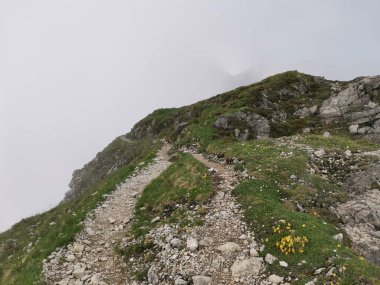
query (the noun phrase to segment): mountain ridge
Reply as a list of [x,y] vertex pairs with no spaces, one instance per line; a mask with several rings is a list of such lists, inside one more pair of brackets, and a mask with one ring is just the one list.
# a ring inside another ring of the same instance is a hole
[[[171,151],[173,165],[159,177],[146,187],[138,201],[125,241],[115,251],[124,257],[131,278],[140,284],[157,279],[158,284],[173,284],[174,279],[157,274],[161,246],[156,238],[162,227],[178,227],[177,238],[183,242],[187,235],[196,235],[209,216],[207,209],[218,196],[214,196],[218,188],[206,188],[209,196],[200,200],[188,194],[196,190],[204,179],[218,181],[218,173],[205,174],[188,166],[197,163],[183,156],[183,152],[200,152],[209,160],[232,168],[239,181],[230,194],[237,200],[247,229],[263,247],[251,247],[267,262],[261,280],[270,273],[272,277],[268,284],[275,284],[283,275],[282,284],[379,284],[378,268],[380,253],[378,246],[379,206],[375,199],[379,194],[378,152],[380,148],[380,76],[359,77],[347,82],[327,80],[320,77],[289,71],[181,108],[158,109],[137,123],[130,132],[116,139],[81,169],[74,171],[69,191],[60,205],[46,213],[25,219],[0,236],[0,272],[2,284],[31,284],[44,282],[41,276],[43,260],[46,265],[50,255],[61,247],[65,251],[83,227],[83,221],[122,183],[134,175],[135,171],[149,165],[164,140],[174,145]],[[282,226],[283,220],[292,225],[288,237],[296,240],[303,235],[311,241],[299,248],[297,254],[286,255],[276,243],[286,242]],[[175,277],[186,283],[203,284],[213,276],[193,279],[189,272]],[[289,266],[285,267],[277,262],[270,263],[266,261],[268,255],[278,257]],[[170,247],[174,254],[187,253],[186,249]],[[193,169],[193,176],[186,176],[182,169]],[[76,281],[76,277],[69,274],[66,285]],[[242,283],[251,284],[253,279],[242,277]],[[200,249],[193,254],[200,257],[206,249]],[[73,252],[75,260],[81,258],[81,253]],[[154,196],[151,191],[152,187],[158,192]],[[247,260],[243,250],[242,261]],[[157,216],[158,222],[150,223]],[[178,189],[173,194],[169,189]],[[91,277],[83,282],[90,283]],[[321,246],[323,250],[316,256]]]

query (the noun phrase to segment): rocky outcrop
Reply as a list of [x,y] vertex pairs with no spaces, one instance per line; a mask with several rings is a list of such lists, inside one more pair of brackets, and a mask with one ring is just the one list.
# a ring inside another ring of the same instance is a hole
[[373,189],[355,197],[350,201],[337,207],[337,212],[343,223],[346,231],[353,243],[353,248],[366,257],[366,258],[375,263],[380,264],[380,190],[376,189]]
[[313,115],[317,112],[318,108],[318,105],[315,105],[311,107],[304,107],[298,110],[294,113],[294,116],[301,118],[307,117],[308,116]]
[[327,123],[335,122],[343,119],[345,123],[349,125],[349,133],[354,134],[363,135],[368,138],[372,139],[376,141],[380,141],[380,106],[378,105],[380,101],[380,76],[373,77],[367,77],[360,79],[348,84],[344,89],[335,88],[337,92],[323,102],[320,108],[320,115],[323,121]]
[[74,199],[80,194],[103,179],[108,175],[114,172],[121,167],[128,164],[141,157],[151,149],[151,143],[139,142],[134,142],[124,138],[125,137],[118,137],[102,151],[97,154],[95,158],[81,168],[74,171],[69,185],[70,189],[66,194],[63,201],[66,201]]
[[366,170],[360,172],[352,173],[346,183],[344,188],[351,194],[351,199],[347,202],[338,206],[336,210],[338,216],[341,220],[348,235],[352,241],[354,248],[368,259],[375,263],[380,264],[380,178],[380,163],[369,165]]
[[254,113],[247,113],[240,111],[235,113],[221,115],[214,124],[215,127],[222,132],[233,133],[235,137],[239,140],[244,141],[250,139],[261,139],[269,137],[270,128],[269,121],[264,117]]

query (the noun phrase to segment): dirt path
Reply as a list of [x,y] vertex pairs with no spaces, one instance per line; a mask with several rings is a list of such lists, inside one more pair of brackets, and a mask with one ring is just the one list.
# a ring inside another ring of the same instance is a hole
[[76,237],[74,242],[63,248],[57,249],[43,264],[43,272],[48,285],[56,284],[63,285],[80,285],[84,284],[115,285],[125,284],[125,264],[119,255],[115,254],[114,248],[116,244],[125,234],[128,231],[137,199],[143,190],[152,180],[156,178],[171,164],[168,160],[168,155],[169,145],[165,145],[158,153],[155,161],[146,168],[134,174],[115,190],[106,200],[93,211],[84,222],[84,229]]
[[194,157],[207,166],[214,177],[215,196],[211,200],[207,206],[207,212],[204,225],[192,228],[184,234],[178,231],[176,226],[165,225],[149,235],[158,243],[162,240],[167,240],[161,244],[162,250],[156,257],[148,272],[148,284],[192,284],[196,285],[227,284],[273,284],[260,278],[265,268],[263,258],[259,257],[260,246],[256,242],[253,235],[243,221],[242,211],[231,192],[239,182],[232,167],[212,162],[208,160],[199,154],[193,154]]

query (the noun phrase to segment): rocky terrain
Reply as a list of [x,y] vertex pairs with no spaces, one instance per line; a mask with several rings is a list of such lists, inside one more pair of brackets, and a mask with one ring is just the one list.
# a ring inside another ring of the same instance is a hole
[[162,284],[256,284],[335,285],[339,284],[376,285],[380,283],[380,76],[357,78],[348,82],[335,81],[292,71],[270,77],[258,83],[240,88],[182,108],[159,109],[136,124],[130,132],[117,138],[80,170],[74,171],[69,191],[60,205],[50,211],[24,220],[0,236],[0,284],[84,285],[89,284],[107,285],[131,284],[135,285]]

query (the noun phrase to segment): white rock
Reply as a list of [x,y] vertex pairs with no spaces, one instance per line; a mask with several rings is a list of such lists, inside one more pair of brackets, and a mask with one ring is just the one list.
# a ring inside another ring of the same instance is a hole
[[90,285],[99,285],[100,281],[100,279],[99,275],[96,274],[91,277]]
[[174,238],[170,240],[170,243],[171,247],[175,248],[179,248],[182,244],[182,241],[181,240],[177,238]]
[[261,273],[260,272],[263,268],[262,258],[255,257],[243,260],[236,260],[232,266],[231,265],[231,270],[232,276],[238,278],[250,275],[257,276]]
[[352,156],[352,152],[350,150],[346,150],[345,153],[346,157],[351,157]]
[[251,257],[255,257],[259,256],[259,254],[255,248],[250,248],[250,255]]
[[357,124],[353,124],[355,125],[350,125],[349,127],[349,131],[351,134],[355,134],[359,132],[358,131],[359,125]]
[[378,104],[374,102],[370,101],[367,106],[370,108],[372,108],[372,109],[376,107]]
[[316,151],[315,150],[314,155],[319,158],[320,158],[324,157],[325,153],[325,150],[324,149],[320,149]]
[[91,275],[88,274],[80,278],[81,281],[85,281],[91,278]]
[[232,242],[228,242],[218,247],[217,250],[222,252],[225,253],[231,253],[236,252],[241,250],[241,247],[236,243]]
[[265,257],[265,261],[270,264],[273,264],[277,259],[276,257],[268,253],[267,253]]
[[268,281],[276,284],[282,283],[284,278],[276,275],[274,274],[273,274],[268,277]]
[[77,243],[75,245],[74,243],[74,248],[73,248],[75,252],[76,252],[80,253],[84,251],[84,245]]
[[281,261],[279,262],[280,266],[284,267],[288,267],[288,263],[284,261]]
[[326,268],[320,268],[316,270],[315,269],[315,274],[320,274],[324,271],[325,271]]
[[333,239],[334,239],[341,243],[343,243],[343,234],[341,233],[339,233],[335,235],[334,234]]
[[331,136],[330,132],[326,132],[328,131],[324,132],[323,137],[328,138],[332,137]]
[[66,260],[69,262],[71,262],[75,261],[76,258],[75,257],[73,254],[69,254],[71,255],[66,256]]
[[86,273],[84,268],[78,268],[80,269],[75,269],[72,274],[78,279],[83,278],[81,277],[85,276]]
[[198,242],[195,238],[189,237],[187,240],[187,249],[191,251],[195,251],[198,247]]
[[111,217],[108,219],[110,224],[113,224],[117,221],[112,217]]
[[153,266],[148,270],[147,277],[149,283],[154,285],[159,284],[159,277],[155,270],[155,267]]
[[91,228],[86,228],[86,233],[91,236],[95,234],[95,231]]
[[155,218],[151,220],[151,223],[155,223],[159,221],[160,221],[160,217],[159,216],[155,217]]
[[212,278],[207,276],[193,276],[192,279],[194,285],[211,285],[212,283]]
[[187,285],[187,282],[184,280],[179,278],[177,279],[176,279],[174,284],[177,285]]

